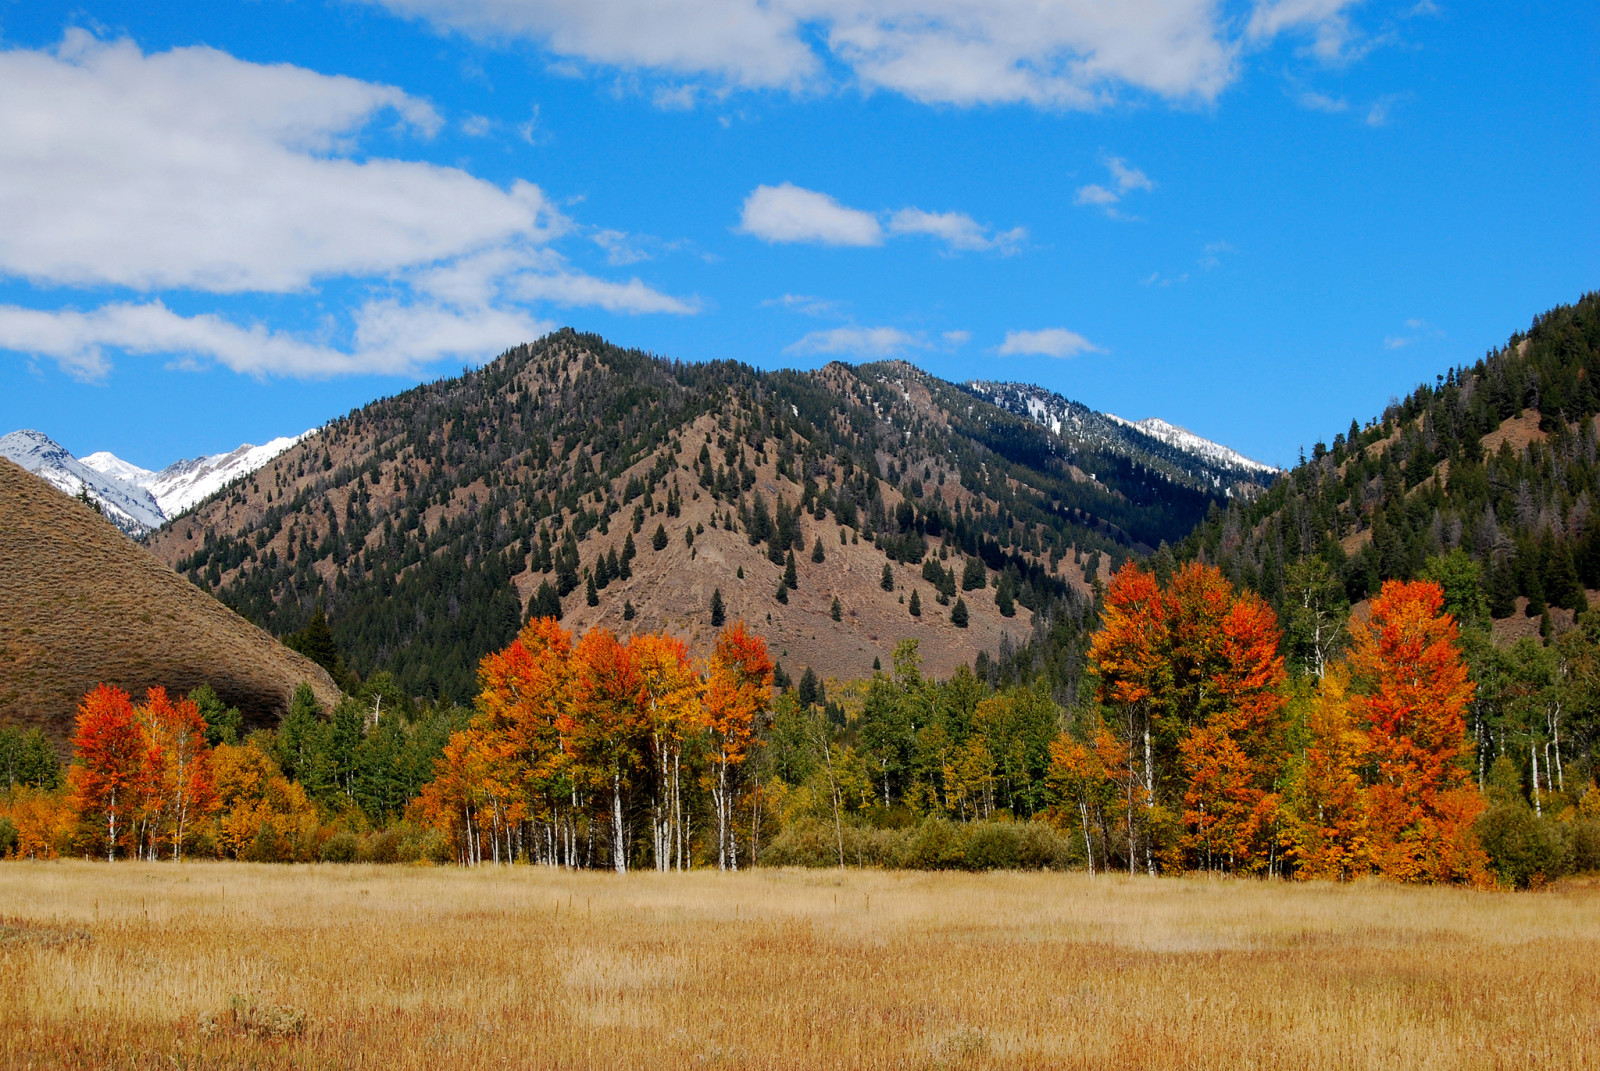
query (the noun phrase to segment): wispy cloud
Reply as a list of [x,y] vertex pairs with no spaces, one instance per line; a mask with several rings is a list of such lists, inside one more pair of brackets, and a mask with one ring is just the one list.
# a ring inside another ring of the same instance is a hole
[[1155,183],[1140,169],[1129,165],[1123,158],[1106,156],[1101,161],[1109,173],[1109,183],[1105,185],[1094,183],[1081,186],[1076,190],[1075,205],[1100,207],[1108,217],[1121,220],[1132,220],[1136,218],[1125,214],[1117,207],[1129,193],[1137,191],[1149,192],[1155,190]]
[[1221,266],[1223,255],[1235,254],[1239,251],[1226,241],[1215,241],[1206,244],[1202,249],[1202,254],[1198,262],[1204,270],[1209,271]]
[[1064,328],[1057,327],[1034,330],[1007,330],[1004,340],[996,351],[1000,355],[1033,355],[1057,358],[1069,358],[1082,353],[1099,353],[1104,351],[1080,334]]
[[811,332],[785,348],[784,353],[796,355],[829,354],[847,354],[877,358],[890,357],[914,348],[925,348],[926,344],[920,337],[893,327],[862,327],[849,326]]
[[786,182],[778,186],[760,185],[745,199],[737,231],[774,244],[812,244],[863,247],[882,245],[886,236],[926,236],[943,243],[950,252],[997,252],[1004,255],[1016,252],[1028,235],[1022,226],[998,232],[963,212],[929,212],[912,205],[884,215],[844,205],[831,196]]

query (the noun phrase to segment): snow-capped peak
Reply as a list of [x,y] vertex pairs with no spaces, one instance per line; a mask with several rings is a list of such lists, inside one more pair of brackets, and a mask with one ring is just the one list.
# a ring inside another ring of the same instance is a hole
[[1159,418],[1151,417],[1135,422],[1107,413],[1111,420],[1140,431],[1175,448],[1220,464],[1263,474],[1280,472],[1276,467],[1249,458],[1227,447]]
[[108,452],[97,452],[81,460],[84,465],[145,490],[156,500],[165,518],[174,517],[236,480],[255,471],[312,433],[308,430],[296,436],[280,437],[260,446],[245,443],[229,453],[180,460],[159,471],[146,470],[123,460]]
[[146,490],[88,466],[43,433],[31,429],[13,432],[0,438],[0,454],[44,479],[63,492],[75,497],[84,492],[101,507],[106,517],[130,535],[140,535],[161,525],[166,520],[155,498]]
[[58,443],[36,430],[22,430],[0,437],[0,454],[43,478],[67,494],[77,496],[84,488],[116,525],[135,537],[154,529],[240,478],[246,477],[314,432],[278,438],[260,446],[245,444],[228,453],[181,460],[159,471],[144,469],[103,450],[78,459]]

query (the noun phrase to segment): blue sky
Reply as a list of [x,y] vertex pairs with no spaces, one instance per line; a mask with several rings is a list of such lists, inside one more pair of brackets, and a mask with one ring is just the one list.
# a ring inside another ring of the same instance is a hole
[[402,0],[62,5],[0,1],[0,431],[36,426],[80,455],[104,448],[147,467],[298,431],[566,324],[679,359],[735,358],[768,368],[902,356],[944,377],[1029,380],[1125,418],[1161,417],[1280,465],[1452,364],[1473,361],[1543,310],[1600,285],[1600,13],[1592,4],[1504,5],[1277,0],[1254,3],[966,0]]

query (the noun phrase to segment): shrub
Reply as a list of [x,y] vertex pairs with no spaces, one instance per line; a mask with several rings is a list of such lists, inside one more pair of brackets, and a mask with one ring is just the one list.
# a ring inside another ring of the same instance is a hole
[[399,850],[401,835],[397,830],[390,828],[370,834],[361,841],[359,856],[361,861],[372,863],[393,863],[399,861]]
[[1489,856],[1491,867],[1503,884],[1523,888],[1562,876],[1566,871],[1566,844],[1559,823],[1538,817],[1527,807],[1518,803],[1506,803],[1491,808],[1479,818],[1476,829],[1481,843]]
[[1600,872],[1600,820],[1587,819],[1574,822],[1570,831],[1568,859],[1568,869],[1572,872],[1581,873]]
[[347,831],[334,834],[323,843],[318,854],[320,861],[331,863],[353,863],[358,860],[361,846],[360,838],[356,834]]
[[16,853],[18,847],[19,837],[17,827],[9,818],[0,818],[0,859]]
[[939,870],[962,868],[966,865],[966,837],[961,827],[944,819],[930,818],[921,823],[911,838],[905,865],[913,869]]

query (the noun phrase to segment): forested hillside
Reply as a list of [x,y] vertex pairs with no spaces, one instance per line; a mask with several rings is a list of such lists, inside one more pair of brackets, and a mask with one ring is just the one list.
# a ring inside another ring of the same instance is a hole
[[1576,612],[1586,606],[1585,588],[1600,588],[1600,455],[1596,455],[1600,395],[1600,294],[1590,293],[1571,306],[1556,307],[1471,367],[1452,368],[1365,424],[1355,421],[1255,501],[1236,501],[1214,512],[1178,549],[1180,556],[1200,556],[1219,565],[1230,578],[1261,592],[1281,608],[1294,579],[1293,565],[1310,560],[1324,562],[1343,596],[1353,603],[1375,594],[1382,580],[1415,578],[1429,558],[1460,549],[1476,564],[1489,614],[1500,620],[1520,611],[1536,619],[1550,606]]
[[[246,616],[282,636],[299,633],[322,606],[346,673],[390,671],[406,694],[462,699],[472,693],[477,659],[505,645],[532,612],[558,613],[575,626],[668,630],[702,648],[722,619],[746,618],[772,639],[783,679],[810,667],[823,676],[863,677],[906,635],[919,637],[929,667],[942,675],[988,651],[1000,666],[1037,631],[1066,631],[1065,649],[1080,648],[1089,587],[1113,560],[1180,538],[1224,498],[1210,482],[1047,428],[901,363],[763,373],[737,363],[682,364],[567,331],[515,349],[477,371],[419,387],[348,414],[152,538],[155,552]],[[1055,655],[1054,679],[1069,690],[1077,670]]]

